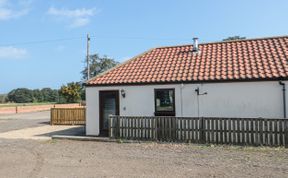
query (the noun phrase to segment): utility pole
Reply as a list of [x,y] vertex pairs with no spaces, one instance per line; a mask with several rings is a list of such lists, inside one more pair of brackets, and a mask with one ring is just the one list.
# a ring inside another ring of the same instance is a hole
[[87,37],[87,80],[91,79],[90,78],[90,68],[89,61],[90,57],[89,53],[90,43],[90,37],[88,32]]

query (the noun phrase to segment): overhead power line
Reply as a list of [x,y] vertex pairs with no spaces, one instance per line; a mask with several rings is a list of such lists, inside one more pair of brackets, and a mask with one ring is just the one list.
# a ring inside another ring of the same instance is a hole
[[[28,45],[41,44],[58,42],[63,41],[68,41],[75,40],[86,39],[86,37],[71,37],[69,38],[62,38],[54,39],[38,40],[32,41],[18,42],[14,42],[3,44],[0,43],[0,46],[11,46]],[[91,39],[104,39],[102,40],[109,39],[118,39],[125,40],[155,40],[159,41],[174,40],[190,40],[190,38],[161,38],[137,37],[119,36],[115,37],[111,36],[108,37],[90,36]]]
[[78,39],[82,39],[84,37],[75,37],[73,38],[62,38],[56,39],[46,40],[30,41],[22,42],[14,43],[0,44],[0,46],[9,46],[24,45],[38,44],[45,43],[50,43],[62,41],[69,41]]
[[135,37],[123,36],[119,36],[101,37],[91,36],[91,38],[102,39],[122,39],[126,40],[124,39],[131,40],[189,40],[192,38],[158,38],[150,37],[152,38],[148,37]]

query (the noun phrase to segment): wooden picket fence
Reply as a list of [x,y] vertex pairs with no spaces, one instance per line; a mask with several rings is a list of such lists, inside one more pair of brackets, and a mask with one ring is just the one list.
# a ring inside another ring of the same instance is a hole
[[51,108],[51,117],[50,124],[53,125],[83,125],[85,124],[86,116],[86,109],[83,107],[80,107],[76,108]]
[[193,117],[143,117],[121,116],[110,116],[109,122],[109,136],[113,138],[141,140],[150,140],[172,142],[185,142],[198,143],[221,144],[249,145],[260,146],[283,146],[288,147],[288,119],[276,119],[254,118],[229,118]]

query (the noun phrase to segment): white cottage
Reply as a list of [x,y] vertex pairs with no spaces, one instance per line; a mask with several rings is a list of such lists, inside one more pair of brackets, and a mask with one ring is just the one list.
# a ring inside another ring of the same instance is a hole
[[282,37],[275,37],[222,42],[218,42],[199,44],[196,37],[193,45],[186,45],[154,48],[86,82],[87,117],[86,120],[86,134],[96,136],[107,131],[108,127],[108,114],[128,116],[158,116],[223,117],[241,117],[286,118],[286,97],[285,85],[288,84],[288,36]]

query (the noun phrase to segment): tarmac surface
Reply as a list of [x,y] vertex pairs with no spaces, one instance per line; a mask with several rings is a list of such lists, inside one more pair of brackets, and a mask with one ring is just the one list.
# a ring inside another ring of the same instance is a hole
[[0,115],[0,138],[9,139],[51,139],[51,135],[65,135],[82,136],[85,134],[85,130],[84,126],[60,126],[50,125],[50,111],[44,111],[42,112],[23,113],[15,114],[10,114]]

